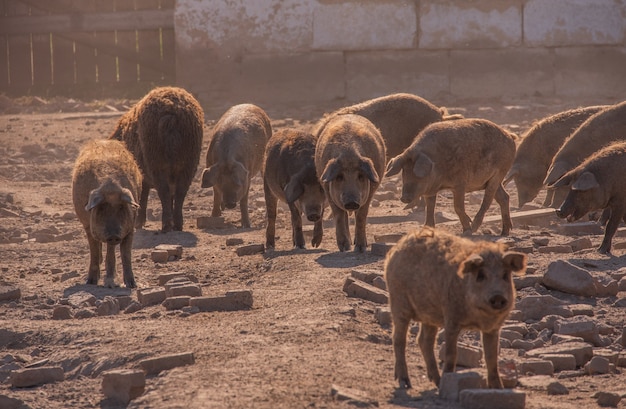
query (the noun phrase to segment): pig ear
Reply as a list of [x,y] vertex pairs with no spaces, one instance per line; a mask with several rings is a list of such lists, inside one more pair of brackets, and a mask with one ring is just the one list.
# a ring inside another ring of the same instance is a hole
[[402,154],[400,154],[390,160],[387,166],[385,176],[392,176],[398,174],[401,170],[406,161],[406,157]]
[[544,185],[551,187],[565,174],[571,169],[566,162],[562,161],[557,161],[552,164],[544,181]]
[[328,162],[326,166],[320,179],[321,183],[328,183],[335,179],[338,174],[340,170],[340,165],[337,160],[338,159],[333,159]]
[[428,176],[432,171],[434,167],[434,163],[427,155],[423,153],[419,153],[416,159],[413,169],[413,173],[418,177],[422,178]]
[[509,171],[505,177],[503,183],[502,181],[503,186],[505,186],[516,176],[520,174],[520,170],[518,165],[514,165]]
[[484,264],[484,259],[480,255],[476,254],[472,254],[462,262],[459,268],[458,275],[462,278],[469,273],[476,273],[480,267]]
[[134,208],[138,208],[139,204],[136,203],[132,193],[129,189],[124,188],[122,189],[121,200],[124,202],[129,204]]
[[503,262],[505,265],[510,267],[512,271],[521,272],[525,272],[526,266],[527,258],[525,254],[518,252],[508,251],[503,254]]
[[89,211],[91,210],[100,204],[104,201],[104,196],[100,191],[99,189],[95,189],[90,192],[90,193],[87,205],[85,206],[85,210]]
[[585,191],[595,188],[600,187],[594,174],[587,171],[582,173],[572,185],[571,188],[572,190]]
[[361,161],[360,165],[360,169],[367,177],[372,183],[379,183],[380,180],[372,162],[371,159],[367,158],[363,158]]
[[555,189],[568,186],[572,183],[573,175],[571,172],[567,172],[569,173],[564,174],[561,178],[557,180],[552,184],[548,186],[548,188],[553,189]]
[[290,180],[285,187],[284,191],[287,203],[292,203],[296,201],[304,192],[302,181],[299,174],[295,174]]
[[207,188],[212,187],[217,181],[218,173],[218,169],[217,165],[213,165],[210,167],[204,169],[202,174],[201,181],[201,188]]

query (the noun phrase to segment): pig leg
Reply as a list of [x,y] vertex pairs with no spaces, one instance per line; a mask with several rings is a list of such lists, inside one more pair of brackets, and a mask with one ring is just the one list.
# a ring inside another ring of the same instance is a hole
[[436,202],[436,195],[432,195],[434,196],[428,196],[425,198],[426,206],[426,218],[425,225],[430,227],[434,227],[435,226],[435,222],[434,213]]
[[501,236],[508,236],[510,231],[512,228],[512,223],[510,215],[509,198],[508,194],[500,184],[495,194],[495,201],[499,204],[501,211],[502,225],[502,229]]
[[[120,253],[122,265],[123,273],[123,279],[124,283],[127,288],[135,288],[137,287],[132,269],[131,259],[131,255],[133,236],[132,232],[121,241],[120,246]],[[114,284],[113,281],[112,279],[112,284]]]
[[397,314],[392,314],[393,320],[392,339],[395,358],[395,364],[394,373],[395,379],[399,381],[399,387],[409,389],[411,388],[411,383],[408,374],[408,370],[406,362],[406,354],[407,332],[410,320]]
[[[502,188],[501,181],[497,181],[495,177],[488,181],[486,185],[482,203],[480,208],[474,218],[471,228],[472,232],[476,232],[482,223],[484,218],[485,214],[491,205],[498,189]],[[506,202],[508,203],[508,197]]]
[[444,361],[443,372],[454,372],[456,367],[457,353],[457,342],[460,331],[458,327],[449,325],[445,327],[445,346]]
[[135,228],[141,229],[145,225],[148,199],[151,186],[147,182],[143,181],[142,184],[139,202],[139,207],[137,217],[135,221]]
[[173,219],[172,208],[173,196],[169,184],[165,181],[159,182],[156,188],[162,207],[162,232],[168,232],[172,230],[173,226]]
[[355,213],[355,244],[354,251],[362,253],[366,251],[367,247],[366,229],[366,225],[367,217],[369,209],[369,199],[368,202],[364,205],[359,208]]
[[289,207],[291,215],[292,231],[292,241],[295,248],[305,249],[305,244],[302,227],[302,216],[300,211],[294,203],[290,203]]
[[95,239],[92,235],[89,226],[85,228],[90,250],[90,261],[88,273],[87,284],[97,285],[100,275],[100,265],[102,261],[102,243]]
[[488,333],[482,332],[482,338],[485,362],[487,367],[488,387],[496,389],[502,389],[503,385],[499,375],[498,366],[499,331],[499,329]]
[[266,240],[266,248],[275,248],[275,225],[277,214],[277,204],[278,200],[273,194],[269,186],[264,181],[264,190],[267,213]]
[[463,234],[471,234],[472,230],[471,222],[471,218],[466,214],[465,209],[465,186],[457,186],[453,191],[453,197],[454,209],[459,218],[462,225],[463,230]]
[[116,244],[111,244],[107,243],[106,247],[107,246],[105,262],[106,273],[104,282],[104,286],[110,288],[114,288],[115,286],[114,280],[116,268],[115,254],[115,250]]
[[216,186],[213,186],[214,200],[211,216],[213,217],[217,217],[221,216],[222,202],[222,193],[220,189]]
[[543,207],[551,207],[553,202],[554,202],[554,195],[555,197],[554,190],[552,189],[548,189],[543,203],[542,204]]
[[184,183],[178,183],[175,187],[175,191],[173,201],[173,230],[178,231],[183,231],[183,206],[186,195],[188,190],[188,186]]
[[320,217],[320,219],[315,222],[314,226],[313,237],[311,243],[311,245],[315,248],[319,247],[321,243],[323,235],[323,208]]
[[605,228],[605,232],[603,240],[600,247],[598,248],[598,252],[602,254],[610,254],[611,247],[612,243],[612,239],[617,230],[621,220],[624,216],[625,213],[623,209],[619,208],[611,208],[611,213],[609,219]]
[[418,343],[426,364],[428,379],[435,383],[438,387],[440,380],[440,376],[434,351],[434,348],[438,327],[421,323],[418,338]]
[[351,247],[351,241],[350,237],[349,226],[348,213],[344,210],[335,205],[333,202],[329,202],[333,213],[333,217],[335,221],[336,233],[336,239],[339,251],[349,251]]
[[240,202],[241,217],[242,223],[242,227],[245,228],[250,228],[250,223],[248,207],[248,196],[249,192],[246,192],[243,196]]

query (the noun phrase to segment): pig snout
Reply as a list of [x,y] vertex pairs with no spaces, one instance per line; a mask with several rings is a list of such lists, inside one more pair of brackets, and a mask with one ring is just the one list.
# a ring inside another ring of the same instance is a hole
[[489,299],[489,303],[491,307],[495,310],[500,310],[505,309],[508,305],[508,299],[502,295],[500,294],[495,294],[497,295],[494,295]]
[[106,238],[106,240],[107,244],[116,245],[120,243],[121,241],[121,237],[118,235],[114,234],[112,235],[108,235]]
[[235,202],[225,202],[224,205],[225,208],[228,209],[234,209],[237,205],[237,203]]
[[352,211],[357,210],[360,208],[360,204],[358,202],[354,201],[350,201],[346,203],[344,203],[344,208],[349,211]]
[[321,217],[319,213],[311,213],[307,214],[307,219],[312,222],[315,222],[321,219],[319,218]]

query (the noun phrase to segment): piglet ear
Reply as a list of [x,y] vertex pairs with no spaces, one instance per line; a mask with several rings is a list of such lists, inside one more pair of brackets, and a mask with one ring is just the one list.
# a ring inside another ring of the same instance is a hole
[[425,154],[420,152],[417,156],[413,169],[414,174],[420,178],[428,177],[426,176],[430,175],[434,167],[434,162]]
[[336,159],[331,159],[327,164],[319,180],[323,183],[328,183],[335,179],[338,174],[340,170],[340,165]]
[[90,192],[90,193],[87,205],[85,206],[85,210],[89,211],[91,210],[100,204],[104,201],[104,196],[100,191],[99,189],[95,189]]
[[360,169],[367,177],[371,182],[377,184],[380,180],[376,171],[373,164],[372,160],[368,158],[363,158],[361,161],[360,165]]
[[544,185],[551,187],[565,174],[571,169],[566,162],[560,160],[551,164],[548,173],[544,181]]
[[400,172],[406,161],[406,157],[402,154],[400,154],[390,160],[387,166],[385,176],[392,176],[397,174]]
[[519,166],[515,165],[509,170],[502,183],[503,186],[505,186],[516,176],[520,174],[520,171]]
[[479,269],[484,263],[484,259],[478,254],[472,254],[463,261],[460,266],[458,271],[458,275],[462,278],[467,274],[472,273],[476,273]]
[[285,186],[284,191],[287,203],[292,203],[299,199],[304,192],[303,185],[299,174],[295,174]]
[[525,272],[526,268],[527,261],[527,257],[525,254],[518,252],[508,251],[503,254],[503,262],[505,266],[509,266],[512,271],[519,272]]
[[129,189],[125,188],[122,189],[121,200],[124,202],[129,204],[134,208],[138,208],[139,204],[136,203],[132,193]]
[[584,191],[599,187],[599,184],[594,174],[590,172],[586,171],[581,174],[576,181],[572,184],[571,189],[573,190]]
[[568,172],[561,177],[553,183],[547,187],[550,189],[555,189],[568,186],[572,183],[573,175],[573,173],[569,172]]
[[212,166],[203,170],[201,180],[201,188],[208,188],[214,186],[217,181],[218,173],[219,169],[218,169],[217,165],[212,165]]

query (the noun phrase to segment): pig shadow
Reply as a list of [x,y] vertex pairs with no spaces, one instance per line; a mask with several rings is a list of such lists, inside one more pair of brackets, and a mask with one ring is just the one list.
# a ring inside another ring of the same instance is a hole
[[196,247],[198,240],[195,234],[184,231],[172,231],[167,233],[163,233],[158,230],[148,230],[140,229],[135,231],[133,239],[133,249],[141,249],[152,248],[161,244],[168,244],[181,245],[184,247]]
[[305,254],[326,253],[328,250],[317,248],[309,248],[301,249],[297,248],[293,248],[288,250],[266,250],[263,255],[263,259],[270,260],[276,258],[301,254]]
[[378,262],[380,260],[380,256],[372,255],[369,251],[364,253],[356,253],[352,251],[341,252],[337,251],[335,252],[327,253],[322,255],[315,260],[319,265],[325,268],[347,268],[361,266]]
[[409,408],[432,408],[432,401],[434,400],[439,401],[439,396],[437,388],[421,391],[415,395],[408,393],[415,390],[409,390],[402,388],[396,387],[392,397],[387,401],[391,404]]

